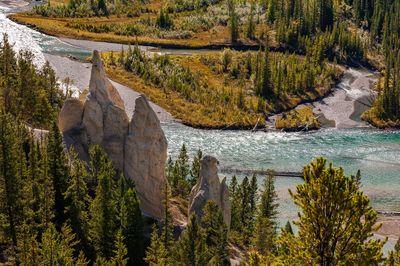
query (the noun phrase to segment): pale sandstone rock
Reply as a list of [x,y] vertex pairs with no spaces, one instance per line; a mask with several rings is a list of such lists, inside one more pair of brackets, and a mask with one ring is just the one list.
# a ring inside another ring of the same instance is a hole
[[141,208],[144,213],[151,214],[157,218],[161,218],[162,212],[161,204],[162,200],[162,193],[159,192],[164,189],[165,181],[165,176],[164,169],[167,157],[167,141],[157,116],[143,95],[136,99],[135,110],[129,128],[129,132],[126,138],[125,145],[125,172],[128,178],[132,179],[135,183],[141,202]]
[[59,117],[59,127],[62,132],[64,132],[76,127],[79,127],[82,121],[83,110],[84,106],[83,106],[82,102],[77,99],[73,98],[66,100],[60,112]]
[[231,205],[230,205],[228,188],[225,181],[225,177],[221,182],[218,176],[218,167],[217,169],[218,160],[211,156],[204,156],[201,162],[200,177],[197,183],[193,188],[190,194],[189,205],[189,215],[194,214],[201,218],[203,214],[202,210],[206,203],[210,200],[214,201],[221,209],[223,214],[224,221],[229,229],[231,220]]
[[124,167],[124,154],[123,150],[125,141],[125,137],[128,132],[128,126],[129,120],[127,115],[125,111],[117,106],[113,105],[109,105],[107,108],[104,119],[103,134],[104,132],[103,141],[103,146],[105,150],[112,160],[116,168],[123,171]]
[[83,120],[82,122],[86,130],[89,141],[92,145],[98,144],[102,144],[103,134],[104,136],[103,129],[103,118],[104,114],[100,104],[90,93],[85,103],[84,110]]
[[[108,79],[105,73],[99,53],[95,51],[93,55],[93,63],[89,88],[80,95],[79,99],[67,100],[64,112],[60,113],[60,128],[68,147],[73,146],[81,158],[87,160],[90,145],[97,144],[101,145],[109,156],[117,170],[134,181],[140,200],[140,207],[145,214],[158,219],[162,217],[162,198],[165,181],[164,169],[167,156],[167,141],[157,116],[144,96],[137,98],[133,116],[130,122],[124,108],[124,104],[118,92]],[[74,106],[80,106],[75,111]]]
[[100,55],[97,51],[94,51],[92,60],[93,62],[89,87],[89,91],[99,102],[103,108],[109,104],[110,102],[124,110],[124,103],[120,96],[118,92],[108,79],[105,72]]

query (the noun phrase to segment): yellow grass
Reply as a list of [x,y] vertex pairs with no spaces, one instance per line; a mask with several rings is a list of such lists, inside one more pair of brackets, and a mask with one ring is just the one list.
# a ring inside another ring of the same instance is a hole
[[173,92],[166,93],[161,90],[150,85],[146,85],[142,79],[126,71],[116,68],[107,67],[106,70],[109,77],[114,80],[134,89],[134,90],[144,94],[152,101],[168,111],[176,118],[181,120],[185,124],[196,127],[215,128],[233,127],[238,128],[248,128],[252,126],[256,123],[257,117],[256,115],[253,116],[244,114],[242,117],[228,111],[227,109],[225,114],[219,112],[219,109],[214,106],[208,106],[190,102],[187,101],[177,93]]
[[[253,112],[240,109],[235,106],[223,104],[218,105],[208,104],[202,104],[198,102],[189,101],[177,92],[167,91],[146,83],[146,81],[135,75],[120,68],[106,64],[106,69],[107,73],[110,78],[135,90],[146,95],[151,101],[159,105],[185,124],[196,127],[208,128],[237,129],[248,129],[253,128],[257,121],[264,121],[259,114]],[[201,78],[201,82],[205,83],[209,82],[209,89],[224,90],[232,90],[234,93],[240,90],[238,87],[227,85],[222,85],[222,82],[217,77],[213,77],[209,70],[202,65],[198,57],[175,56],[171,59],[175,62],[182,65],[191,65],[191,69],[197,73]],[[255,100],[254,96],[250,96],[245,99],[249,102]],[[107,54],[102,55],[107,59]],[[208,96],[205,93],[204,97]]]
[[365,122],[366,121],[372,125],[381,129],[398,128],[400,128],[400,119],[396,120],[397,121],[390,120],[386,120],[379,118],[378,114],[377,116],[378,110],[377,112],[376,107],[372,107],[372,108],[363,113],[362,118]]
[[46,1],[51,3],[49,4],[52,6],[60,6],[65,5],[69,3],[69,0],[50,0]]
[[[128,44],[137,42],[143,45],[189,48],[199,48],[211,45],[229,45],[229,29],[226,27],[218,26],[207,31],[196,33],[189,39],[163,39],[144,36],[124,36],[111,33],[96,33],[78,29],[67,27],[67,23],[95,24],[122,24],[133,23],[140,18],[118,17],[116,16],[102,17],[80,18],[60,18],[44,17],[36,15],[20,13],[11,15],[10,18],[16,22],[33,27],[40,31],[50,35],[62,37],[67,37],[79,39],[89,39],[89,40]],[[141,18],[155,16],[157,14],[143,14]]]
[[283,114],[277,117],[276,122],[276,128],[291,131],[303,130],[304,129],[310,130],[319,129],[320,125],[311,107],[302,107]]
[[[149,99],[162,107],[184,123],[190,126],[208,128],[231,128],[252,129],[257,123],[261,127],[265,122],[264,115],[257,112],[258,99],[252,88],[251,81],[247,80],[230,78],[230,74],[218,71],[212,70],[209,64],[205,63],[205,59],[220,61],[221,56],[221,52],[211,52],[206,54],[186,56],[182,55],[170,55],[169,58],[174,65],[179,65],[188,68],[199,78],[199,82],[206,91],[201,94],[202,101],[189,101],[177,92],[169,90],[165,91],[161,88],[155,87],[133,73],[126,71],[120,67],[113,66],[106,64],[106,70],[110,78],[135,90],[146,95]],[[307,108],[294,111],[288,115],[289,119],[278,118],[277,128],[286,128],[290,129],[299,126],[309,124],[309,129],[313,129],[320,128],[310,108]],[[301,96],[294,96],[286,95],[285,99],[278,102],[274,102],[273,106],[267,105],[267,112],[272,112],[280,110],[284,111],[293,109],[299,104],[305,101],[315,99],[325,94],[331,88],[318,88],[310,91]],[[212,104],[213,100],[206,97],[212,97],[212,91],[225,92],[230,92],[232,99],[238,99],[240,93],[243,93],[244,103],[245,107],[239,109],[236,102]],[[237,56],[245,55],[242,53],[235,53],[233,60],[238,60]],[[109,53],[103,53],[106,62],[108,62]],[[114,53],[114,56],[118,58],[119,53]]]

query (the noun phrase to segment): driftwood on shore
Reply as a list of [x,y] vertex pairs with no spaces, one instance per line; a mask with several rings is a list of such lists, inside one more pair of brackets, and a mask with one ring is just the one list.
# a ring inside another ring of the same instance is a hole
[[378,209],[377,213],[380,215],[387,216],[400,216],[400,212],[392,211],[379,211]]
[[288,177],[299,178],[303,178],[303,174],[302,172],[282,171],[278,171],[270,169],[265,170],[261,169],[262,170],[246,169],[241,169],[231,168],[227,167],[229,168],[222,168],[220,172],[232,174],[249,175],[254,175],[252,174],[261,175],[265,175],[272,174],[273,176],[280,177]]

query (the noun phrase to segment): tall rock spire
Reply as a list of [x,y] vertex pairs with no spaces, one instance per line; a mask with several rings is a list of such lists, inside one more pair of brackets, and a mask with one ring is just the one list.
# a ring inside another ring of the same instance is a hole
[[224,220],[229,229],[231,220],[231,205],[230,205],[228,188],[226,184],[226,179],[224,178],[221,182],[218,176],[218,167],[217,169],[218,161],[216,158],[206,155],[208,156],[204,156],[201,162],[200,177],[197,183],[193,188],[190,194],[189,203],[189,215],[194,214],[199,217],[203,217],[203,208],[207,202],[207,201],[212,200],[221,208]]
[[165,182],[165,175],[164,170],[167,157],[167,142],[157,116],[144,96],[137,97],[134,113],[130,122],[125,110],[123,102],[117,90],[108,79],[99,53],[94,50],[92,61],[93,62],[90,80],[89,93],[82,99],[67,99],[60,113],[59,122],[60,127],[68,146],[74,146],[82,159],[87,159],[89,147],[93,145],[101,145],[112,161],[115,168],[129,179],[133,180],[140,199],[142,211],[147,215],[160,219],[162,212],[162,192]]

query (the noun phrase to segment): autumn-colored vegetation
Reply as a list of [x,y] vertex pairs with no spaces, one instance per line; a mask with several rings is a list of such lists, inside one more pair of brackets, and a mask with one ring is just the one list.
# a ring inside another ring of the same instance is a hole
[[283,114],[278,116],[276,120],[276,129],[281,129],[285,131],[299,131],[301,130],[306,131],[311,130],[315,130],[320,128],[320,124],[315,116],[311,107],[302,107]]
[[324,63],[321,67],[314,67],[307,57],[262,51],[256,52],[238,52],[227,49],[221,52],[212,52],[194,55],[179,55],[147,56],[136,47],[123,52],[103,54],[107,72],[111,79],[115,80],[147,95],[151,100],[165,109],[184,123],[195,127],[231,129],[249,129],[255,126],[263,127],[266,117],[275,113],[292,109],[301,103],[314,100],[323,96],[328,93],[342,72],[339,67]]

